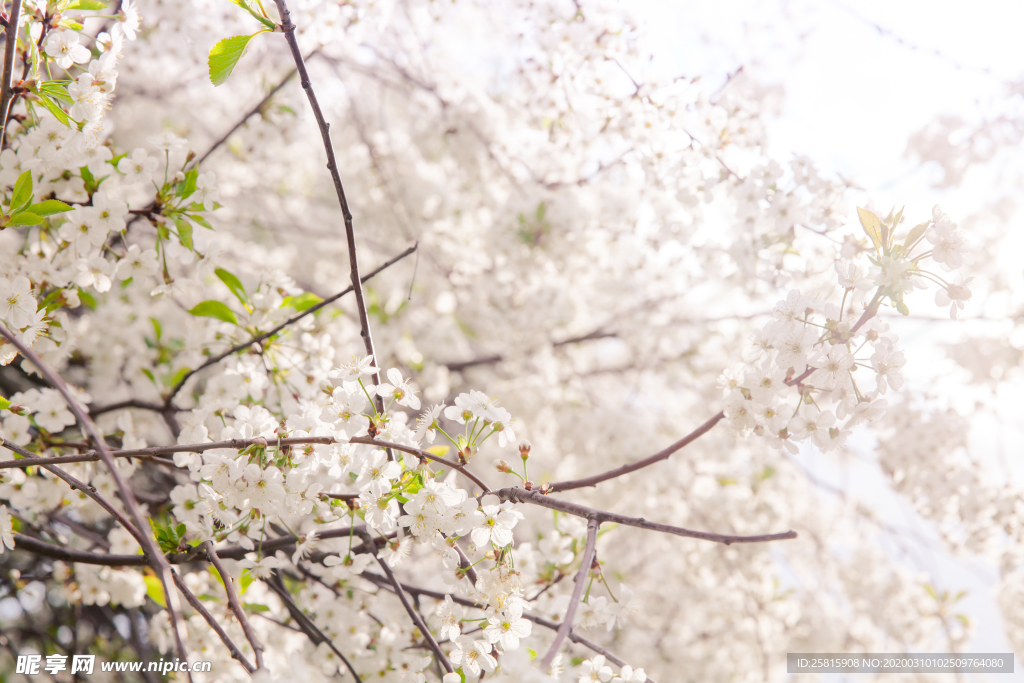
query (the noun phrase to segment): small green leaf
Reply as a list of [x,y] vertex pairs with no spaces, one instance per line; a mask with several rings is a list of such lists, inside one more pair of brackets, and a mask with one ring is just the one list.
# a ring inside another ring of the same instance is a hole
[[144,578],[147,590],[147,594],[151,599],[162,607],[166,608],[166,598],[161,580],[157,576],[149,575]]
[[239,595],[244,594],[249,586],[254,580],[248,569],[242,571],[240,578],[240,588]]
[[72,119],[68,115],[61,107],[44,94],[39,93],[38,96],[41,103],[65,126],[70,127]]
[[11,213],[17,213],[31,202],[33,194],[33,183],[31,171],[24,171],[18,178],[14,186],[10,207],[11,207]]
[[177,228],[177,231],[181,244],[190,250],[193,249],[192,235],[193,229],[191,224],[186,220],[179,218],[173,218],[174,222]]
[[253,612],[265,612],[271,609],[267,606],[262,604],[248,603],[243,603],[244,609]]
[[912,228],[904,241],[905,253],[909,253],[910,249],[919,241],[924,234],[931,222],[927,221]]
[[218,86],[226,82],[245,50],[250,40],[261,31],[256,34],[236,36],[224,39],[215,44],[209,53],[208,62],[210,80],[214,86]]
[[895,302],[895,307],[903,316],[908,316],[910,312],[908,307],[905,303],[901,301]]
[[198,173],[198,169],[193,168],[185,174],[185,180],[180,184],[176,193],[178,197],[186,199],[196,191],[196,186]]
[[211,317],[236,325],[238,324],[234,314],[226,305],[218,301],[212,300],[208,300],[200,303],[188,312],[194,316],[203,317]]
[[57,101],[61,102],[67,105],[74,104],[74,100],[70,95],[65,84],[70,81],[48,81],[41,83],[38,87],[38,92],[42,93]]
[[877,215],[860,207],[857,207],[858,214],[865,233],[870,238],[876,249],[880,249],[883,243],[881,237],[881,222]]
[[63,9],[64,11],[69,10],[99,10],[107,8],[107,4],[99,1],[100,0],[71,0]]
[[29,211],[40,216],[49,216],[73,210],[73,207],[59,200],[53,199],[49,199],[29,206]]
[[216,276],[222,281],[244,305],[248,301],[248,296],[240,280],[232,273],[222,268],[217,268],[215,271]]
[[185,214],[188,218],[205,228],[213,230],[212,225],[204,218],[196,214]]
[[435,445],[425,449],[432,454],[438,457],[444,457],[450,449],[450,447],[442,444],[443,445]]
[[284,301],[282,305],[294,308],[300,312],[304,311],[323,301],[322,298],[310,292],[306,292],[294,297],[287,297]]
[[9,225],[36,225],[43,222],[43,218],[35,213],[27,212],[21,212],[11,217]]
[[8,409],[11,405],[11,402],[7,399],[0,395],[0,410]]
[[90,293],[80,287],[78,291],[81,303],[91,310],[95,310],[97,306],[97,301]]
[[176,372],[172,375],[168,376],[165,383],[170,387],[174,387],[190,372],[190,368],[186,367],[182,367]]

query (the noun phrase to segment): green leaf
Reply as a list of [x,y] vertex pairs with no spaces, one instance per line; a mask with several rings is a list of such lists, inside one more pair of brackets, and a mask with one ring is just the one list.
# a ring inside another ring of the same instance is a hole
[[204,218],[196,214],[185,214],[188,218],[205,228],[213,230],[212,225]]
[[38,92],[42,93],[57,101],[70,105],[74,103],[73,99],[70,95],[65,84],[69,81],[47,81],[42,83],[38,87]]
[[911,229],[904,242],[905,253],[909,253],[910,249],[919,241],[924,234],[930,224],[930,221],[926,221]]
[[147,590],[147,594],[151,599],[162,607],[166,609],[166,599],[162,583],[158,577],[152,575],[148,575],[144,577]]
[[450,447],[446,445],[440,444],[442,445],[435,445],[425,449],[432,454],[438,457],[444,457],[450,449]]
[[176,193],[178,197],[185,199],[192,195],[196,190],[196,186],[198,173],[198,169],[193,168],[185,174],[185,180],[180,184]]
[[240,578],[240,588],[239,595],[244,594],[249,586],[254,580],[248,569],[242,571]]
[[61,107],[44,94],[39,93],[38,96],[41,103],[65,126],[70,127],[72,119],[68,115]]
[[253,612],[265,612],[271,609],[267,606],[262,604],[248,603],[243,603],[243,609]]
[[43,222],[43,218],[35,213],[27,212],[21,212],[11,217],[9,225],[36,225]]
[[191,224],[186,220],[179,218],[173,218],[174,222],[177,228],[178,234],[181,244],[190,250],[193,249],[192,235],[193,229]]
[[908,307],[905,303],[901,301],[897,301],[894,305],[897,310],[904,316],[908,316],[910,312]]
[[59,200],[53,199],[49,199],[29,206],[28,209],[33,213],[40,216],[49,216],[73,210],[73,207]]
[[870,238],[876,249],[880,249],[883,243],[881,237],[881,231],[882,225],[880,220],[877,215],[860,207],[857,207],[858,214],[865,233]]
[[90,293],[80,287],[78,291],[81,303],[91,310],[95,310],[97,306],[97,301]]
[[234,314],[226,305],[218,301],[212,300],[208,300],[200,303],[188,312],[194,316],[203,317],[211,317],[236,325],[238,324]]
[[7,399],[0,395],[0,410],[8,409],[11,405],[11,402]]
[[96,187],[96,180],[87,166],[80,167],[80,174],[82,178],[87,189]]
[[283,306],[289,306],[294,308],[300,312],[304,311],[323,301],[322,298],[310,292],[306,292],[294,297],[288,297],[284,299]]
[[211,50],[208,58],[209,76],[213,86],[218,86],[226,82],[245,50],[250,40],[261,31],[255,34],[230,37],[219,41]]
[[107,8],[107,4],[98,0],[72,0],[61,10],[99,10]]
[[11,207],[10,213],[16,213],[30,204],[33,196],[33,183],[31,171],[24,171],[18,178],[14,186],[10,207]]
[[898,226],[902,218],[905,209],[905,205],[896,214],[891,224],[890,235],[890,240],[889,247],[891,248],[895,238],[895,234]]
[[240,280],[232,273],[222,268],[217,268],[215,271],[216,276],[222,281],[244,305],[248,301],[248,296]]
[[166,382],[167,386],[172,387],[176,386],[191,370],[189,367],[182,367],[177,372],[167,378]]

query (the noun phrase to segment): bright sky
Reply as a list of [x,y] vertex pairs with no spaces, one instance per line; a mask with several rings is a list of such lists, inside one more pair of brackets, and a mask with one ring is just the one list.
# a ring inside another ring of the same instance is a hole
[[[991,105],[1005,99],[1009,84],[1024,77],[1024,55],[1019,30],[1024,24],[1024,2],[1008,0],[937,1],[917,0],[717,0],[713,1],[631,0],[629,4],[647,24],[657,62],[669,75],[724,75],[742,64],[763,82],[780,84],[786,89],[780,116],[767,128],[776,158],[788,159],[791,153],[806,153],[825,171],[838,172],[865,188],[877,206],[904,205],[914,223],[929,217],[932,204],[939,203],[953,216],[964,215],[994,197],[984,172],[968,176],[964,186],[937,190],[930,185],[942,172],[924,168],[904,155],[909,136],[940,115],[955,114],[969,121],[978,120]],[[976,619],[975,652],[1010,651],[991,590],[998,577],[996,569],[976,560],[956,560],[936,550],[922,550],[910,563],[929,571],[945,589],[970,591],[962,607]],[[934,538],[928,527],[894,496],[878,497],[884,483],[877,468],[854,466],[856,472],[847,481],[841,470],[802,453],[801,459],[818,477],[836,485],[849,481],[849,488],[886,515],[897,526]],[[898,331],[909,345],[926,336],[931,341],[933,369],[943,353],[934,351],[936,338],[957,339],[957,327],[946,323],[905,323]],[[1019,415],[1007,419],[1015,423],[999,436],[1017,452],[1022,441]],[[975,438],[981,457],[995,457],[994,439]],[[1019,230],[1006,252],[1024,253]],[[1024,681],[1023,672],[999,679]]]

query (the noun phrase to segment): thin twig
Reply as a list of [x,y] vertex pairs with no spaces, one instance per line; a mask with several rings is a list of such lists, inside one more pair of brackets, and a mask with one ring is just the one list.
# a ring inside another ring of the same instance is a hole
[[554,640],[542,661],[542,671],[548,671],[561,645],[571,630],[577,609],[580,603],[588,574],[595,558],[597,534],[600,523],[596,517],[591,517],[588,521],[586,546],[582,558],[582,562],[575,579],[575,586],[562,623],[559,627]]
[[685,537],[721,543],[727,545],[735,543],[751,543],[793,539],[798,537],[795,531],[774,534],[747,536],[726,535],[692,530],[659,523],[649,522],[645,518],[630,517],[600,510],[545,495],[538,491],[529,491],[515,487],[498,490],[492,493],[504,501],[523,503],[529,503],[575,516],[588,519],[595,519],[601,523],[610,522]]
[[256,670],[216,620],[202,604],[186,585],[176,572],[169,570],[175,584],[184,595],[189,604],[204,618],[228,649],[231,655],[235,659],[251,674]]
[[491,489],[475,475],[460,464],[435,455],[427,451],[417,448],[364,436],[350,438],[349,443],[372,445],[396,450],[408,453],[423,459],[428,459],[445,465],[461,473],[481,488],[484,493],[490,493]]
[[207,557],[219,573],[227,595],[229,607],[234,614],[253,650],[256,662],[256,669],[264,668],[263,657],[263,648],[245,614],[234,585],[234,579],[224,566],[219,557],[212,541],[206,541],[204,544]]
[[[666,459],[712,429],[724,416],[724,411],[720,411],[694,430],[679,440],[658,452],[641,460],[591,476],[579,479],[552,483],[544,489],[550,493],[592,486],[644,468]],[[876,315],[882,298],[883,288],[880,286],[860,317],[847,334],[850,338],[869,320]],[[807,368],[803,373],[786,381],[789,386],[799,385],[814,372],[814,368]]]
[[17,36],[20,18],[22,0],[14,0],[10,16],[8,18],[5,30],[5,41],[4,62],[2,78],[2,84],[0,84],[0,111],[3,117],[0,123],[0,147],[5,147],[6,126],[8,118],[8,113],[12,100],[12,79],[13,65],[17,50]]
[[434,655],[449,674],[455,671],[442,651],[420,615],[410,602],[400,582],[399,583],[387,562],[377,556],[376,560],[386,575],[396,594],[405,609],[416,626],[420,631]]
[[[402,588],[409,594],[428,597],[441,601],[445,600],[446,597],[450,597],[454,603],[471,608],[482,608],[479,604],[466,598],[401,583]],[[571,630],[567,638],[599,654],[604,655],[607,659],[620,666],[625,666],[627,662],[606,649],[578,635]],[[523,613],[522,618],[554,631],[558,631],[559,625],[549,620],[527,613]],[[364,571],[360,576],[379,586],[393,591],[393,587],[382,577]],[[648,677],[647,683],[656,683],[653,678]]]
[[[186,373],[172,388],[166,399],[163,408],[171,407],[173,399],[191,376],[233,354],[246,349],[276,334],[285,328],[325,307],[354,290],[351,285],[348,288],[291,317],[269,331],[255,336],[248,340],[234,346],[222,353],[208,359],[196,368]],[[418,242],[361,278],[361,282],[366,282],[384,270],[400,261],[417,250]],[[122,406],[116,406],[98,408],[93,411],[94,415]],[[150,407],[138,405],[130,407]]]
[[[85,411],[71,394],[61,377],[4,325],[0,324],[0,333],[31,363],[39,370],[48,381],[64,398],[70,410],[82,428],[83,432],[92,440],[105,464],[136,527],[134,535],[142,546],[161,580],[167,600],[167,606],[179,653],[183,661],[188,659],[184,644],[184,623],[179,621],[180,605],[177,594],[170,589],[169,575],[173,573],[168,562],[157,546],[152,536],[142,531],[147,528],[133,493],[119,472],[105,440]],[[131,532],[131,524],[124,527]]]
[[[323,144],[327,157],[327,167],[330,172],[343,216],[348,246],[352,288],[355,293],[362,338],[367,355],[376,359],[359,272],[353,221],[340,176],[334,150],[329,131],[330,125],[326,122],[311,83],[295,34],[296,27],[293,23],[285,0],[275,0],[281,19],[281,28],[287,41],[300,78],[301,85],[306,94],[321,134]],[[377,393],[376,401],[379,414],[383,412],[383,398]],[[381,382],[379,370],[372,377],[375,386]]]
[[298,623],[300,629],[310,640],[315,645],[325,642],[332,651],[341,659],[355,679],[356,683],[363,683],[361,678],[347,657],[339,651],[330,638],[320,630],[310,618],[302,612],[291,597],[285,587],[279,570],[277,570],[273,579],[264,582],[281,598],[293,619]]
[[[236,131],[240,128],[253,116],[261,112],[267,104],[291,79],[295,74],[297,70],[293,69],[276,85],[252,108],[247,112],[226,132],[217,140],[200,156],[190,163],[190,167],[197,167],[215,151]],[[315,50],[306,56],[306,59],[310,58],[317,51]]]

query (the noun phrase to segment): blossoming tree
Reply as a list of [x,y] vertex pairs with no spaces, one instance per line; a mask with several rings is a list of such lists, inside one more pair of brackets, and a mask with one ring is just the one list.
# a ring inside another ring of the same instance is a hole
[[30,652],[58,674],[61,656],[88,653],[107,659],[211,661],[213,673],[174,673],[181,680],[541,681],[759,680],[780,677],[786,651],[958,649],[971,633],[950,595],[934,590],[876,543],[891,527],[859,506],[839,504],[803,470],[797,457],[849,458],[852,440],[877,439],[878,461],[893,487],[939,527],[949,548],[999,556],[1020,547],[1020,498],[960,461],[961,418],[929,412],[900,374],[906,358],[886,316],[907,315],[919,289],[955,318],[971,297],[968,238],[941,209],[872,210],[846,183],[826,177],[807,158],[770,159],[761,120],[773,94],[739,71],[715,89],[690,76],[662,81],[647,71],[643,40],[621,9],[601,2],[497,3],[261,1],[151,3],[142,19],[133,0],[16,0],[6,16],[0,164],[0,381],[4,456],[0,464],[0,587],[22,607],[3,629],[0,671]]

